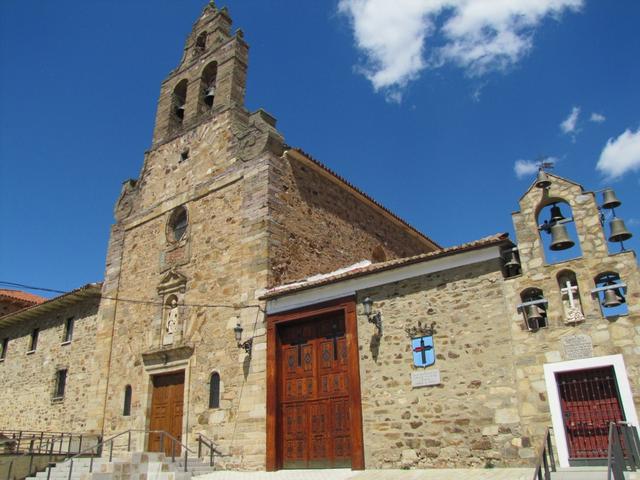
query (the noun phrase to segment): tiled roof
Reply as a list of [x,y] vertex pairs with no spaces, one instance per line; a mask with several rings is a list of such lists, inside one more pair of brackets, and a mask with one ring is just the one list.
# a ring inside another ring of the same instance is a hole
[[27,304],[32,305],[36,305],[44,302],[48,300],[47,298],[41,296],[18,290],[4,289],[0,289],[0,301],[4,298],[8,299],[13,302]]
[[0,316],[0,327],[5,326],[36,317],[81,301],[85,298],[90,297],[100,297],[101,291],[102,283],[91,283],[79,288],[50,299],[42,299],[40,303],[32,304],[15,312]]
[[285,149],[295,151],[326,172],[343,184],[354,191],[385,212],[413,232],[436,248],[441,248],[436,242],[403,219],[384,206],[360,189],[335,172],[303,150],[299,148],[285,145]]
[[269,299],[320,286],[391,269],[431,260],[437,258],[504,243],[511,243],[508,237],[508,233],[500,233],[488,237],[456,246],[446,248],[424,254],[377,263],[359,268],[352,269],[346,272],[331,276],[327,276],[319,280],[311,281],[302,280],[293,282],[291,286],[283,285],[270,289],[260,299]]

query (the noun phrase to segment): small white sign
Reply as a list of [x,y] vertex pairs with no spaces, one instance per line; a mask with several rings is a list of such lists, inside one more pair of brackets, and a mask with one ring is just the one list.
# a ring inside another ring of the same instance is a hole
[[412,388],[420,387],[436,385],[441,383],[440,369],[434,369],[432,370],[420,371],[412,372],[411,376]]
[[562,340],[565,352],[565,360],[572,360],[593,357],[593,347],[591,338],[588,335],[581,334],[577,335],[573,335],[565,337]]

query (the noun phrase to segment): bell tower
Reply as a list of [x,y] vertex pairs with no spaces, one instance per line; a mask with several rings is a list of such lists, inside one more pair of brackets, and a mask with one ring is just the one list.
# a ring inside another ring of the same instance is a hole
[[203,10],[186,41],[182,58],[179,64],[162,83],[153,137],[153,148],[177,137],[231,108],[243,108],[248,60],[248,47],[241,30],[231,33],[232,20],[226,7],[219,9],[212,0]]

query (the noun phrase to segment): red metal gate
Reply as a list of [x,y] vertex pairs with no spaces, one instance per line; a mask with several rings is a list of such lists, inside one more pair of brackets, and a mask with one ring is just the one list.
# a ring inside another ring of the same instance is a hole
[[615,374],[613,367],[609,366],[593,369],[556,373],[556,379],[559,391],[564,425],[567,437],[567,443],[570,460],[606,458],[608,451],[608,432],[610,422],[624,421],[625,419],[619,396]]

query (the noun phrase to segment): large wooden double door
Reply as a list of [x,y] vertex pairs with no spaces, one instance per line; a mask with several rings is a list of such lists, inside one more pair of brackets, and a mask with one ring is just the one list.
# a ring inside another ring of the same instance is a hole
[[279,446],[282,468],[331,468],[351,466],[351,428],[349,398],[348,354],[344,317],[342,313],[281,326],[278,333],[279,393]]
[[610,422],[624,421],[625,417],[619,396],[614,368],[610,366],[585,370],[564,372],[555,374],[558,387],[570,461],[575,464],[588,463],[597,459],[606,459],[608,452],[608,435]]
[[[150,425],[150,430],[163,431],[168,433],[177,440],[181,441],[182,431],[185,374],[181,372],[164,375],[153,376],[153,386]],[[150,433],[148,451],[157,452],[163,452],[168,456],[174,455],[178,456],[182,453],[180,446],[168,436],[157,433]]]

